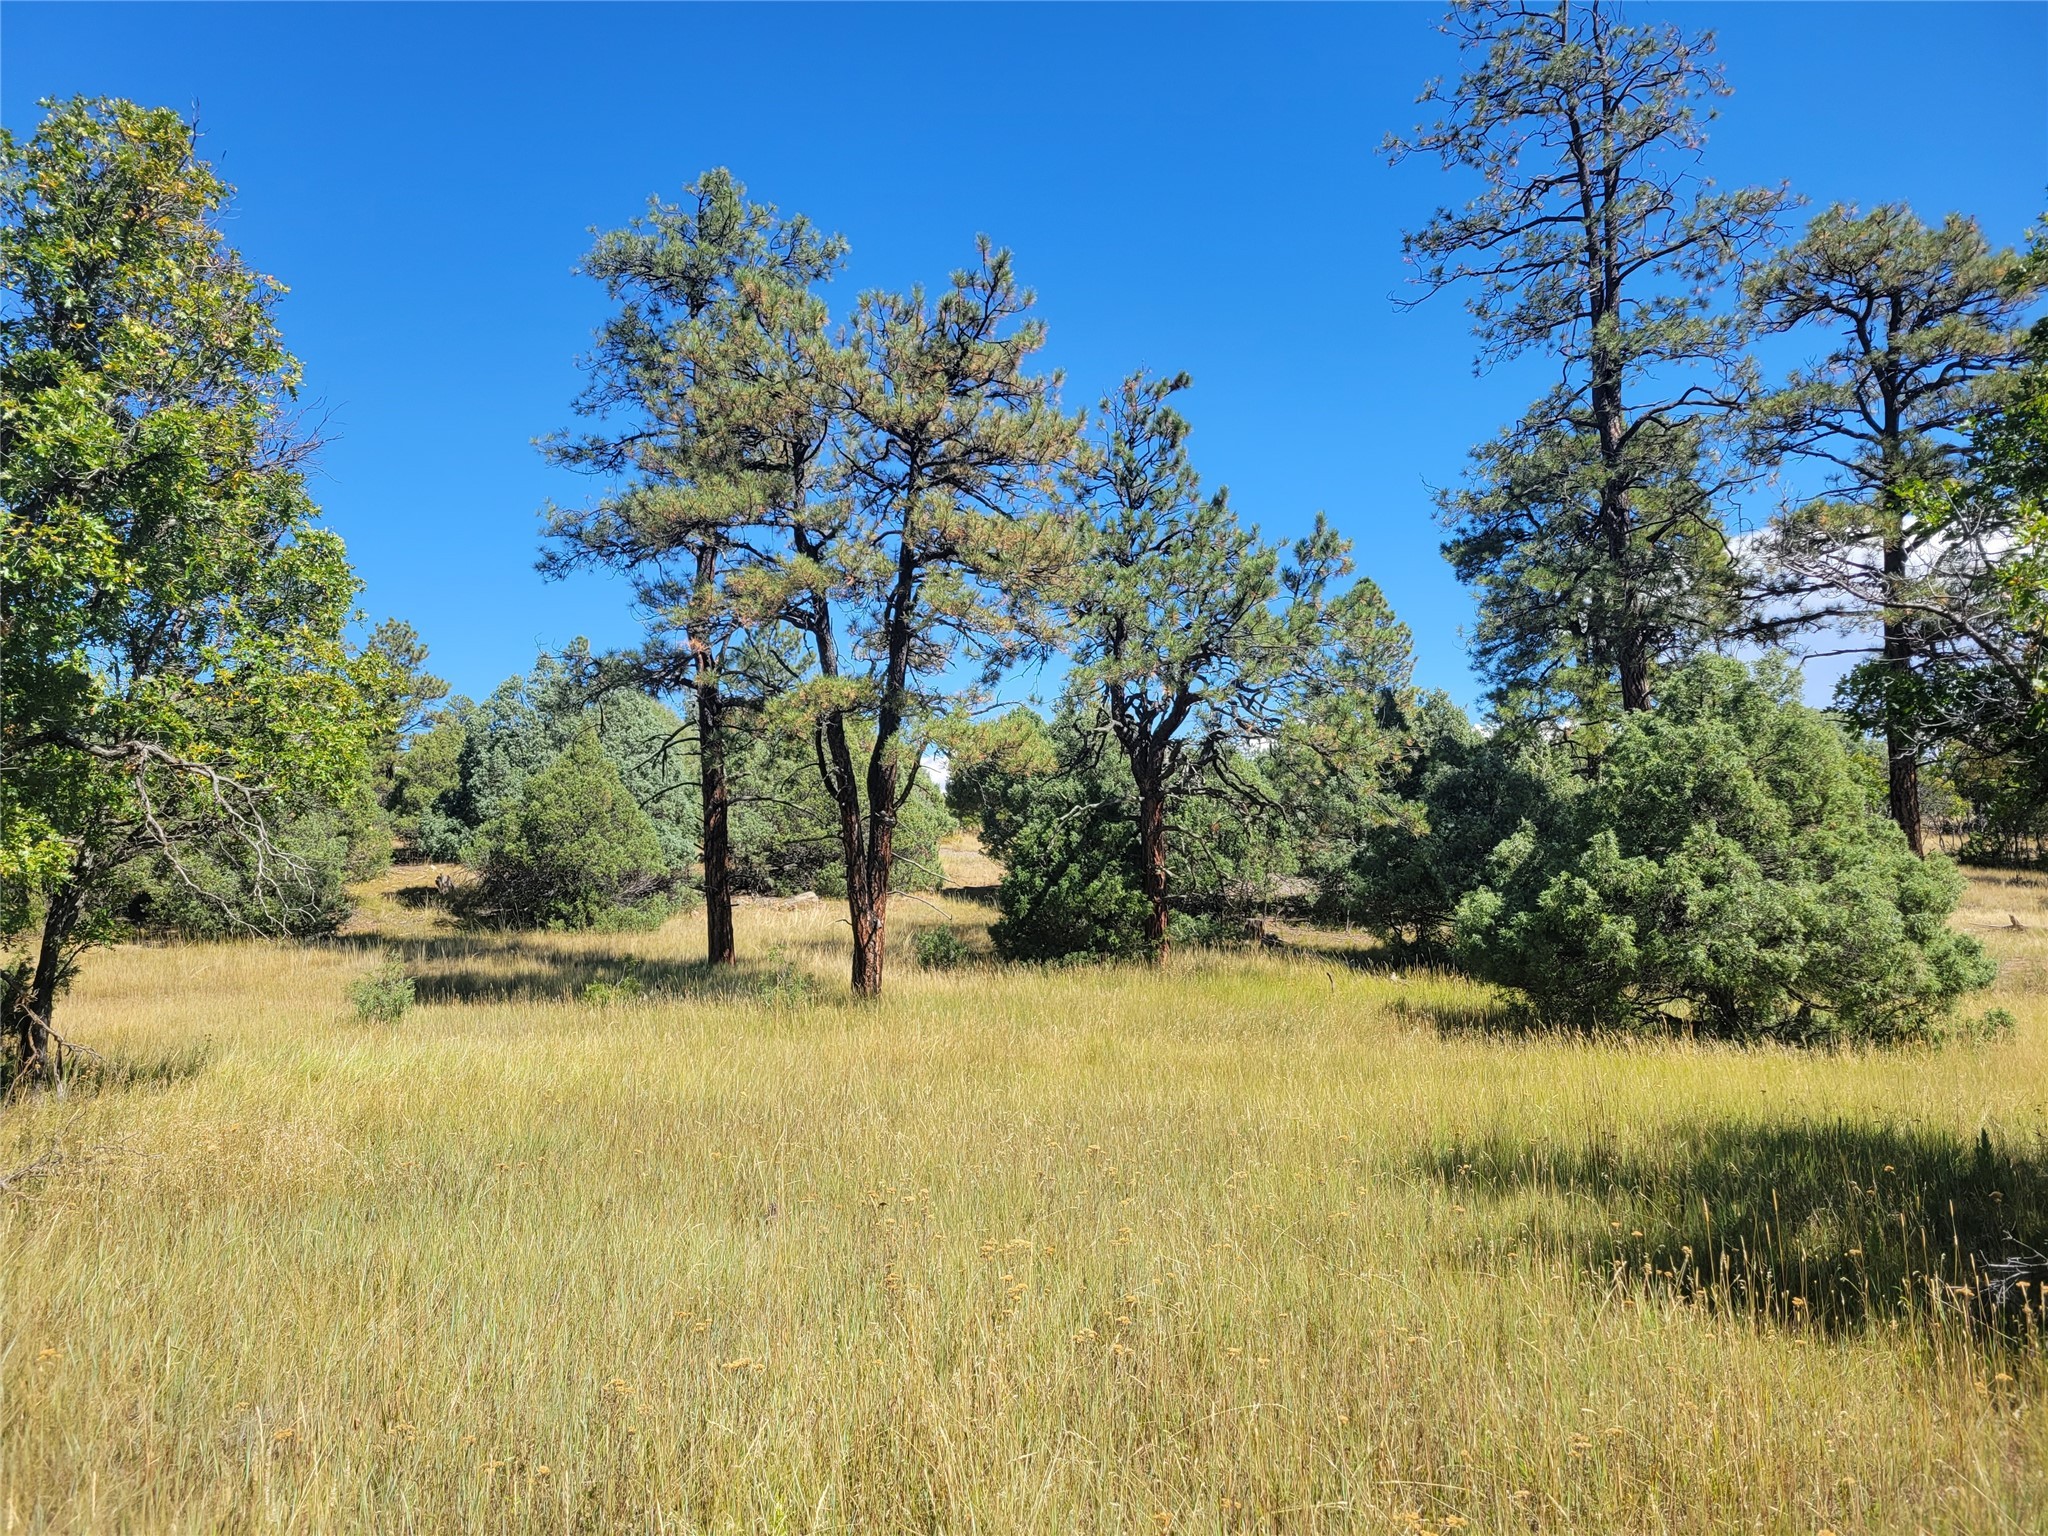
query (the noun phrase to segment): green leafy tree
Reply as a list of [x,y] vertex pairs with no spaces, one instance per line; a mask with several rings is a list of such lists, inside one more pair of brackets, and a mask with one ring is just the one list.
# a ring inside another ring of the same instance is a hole
[[499,920],[526,925],[569,928],[596,927],[646,907],[668,889],[667,861],[654,826],[628,790],[594,730],[586,726],[551,764],[524,780],[511,800],[484,830],[479,904]]
[[1735,661],[1705,657],[1671,674],[1657,709],[1632,716],[1619,730],[1599,776],[1543,828],[1527,822],[1490,853],[1485,884],[1462,899],[1453,920],[1456,952],[1478,975],[1515,991],[1537,1021],[1563,1027],[1680,1029],[1739,1038],[1896,1041],[1940,1035],[1963,991],[1989,983],[1996,971],[1976,941],[1949,928],[1962,877],[1944,858],[1917,858],[1882,809],[1836,723],[1796,702],[1797,674],[1767,662],[1753,674]]
[[1839,205],[1815,217],[1802,239],[1749,277],[1747,301],[1761,325],[1773,330],[1825,329],[1831,349],[1755,405],[1748,421],[1754,452],[1768,460],[1803,459],[1826,472],[1826,491],[1789,508],[1772,524],[1764,597],[1781,611],[1774,628],[1876,629],[1879,661],[1861,680],[1861,693],[1877,703],[1887,756],[1890,812],[1917,852],[1922,846],[1918,766],[1927,741],[1915,718],[1930,700],[1923,663],[1951,640],[1971,640],[1967,601],[2004,539],[1996,528],[1972,527],[1972,513],[1996,508],[1940,489],[1963,472],[1969,423],[1994,405],[1996,389],[2022,354],[2021,315],[2035,293],[2014,255],[1992,250],[1973,221],[1956,214],[1931,228],[1900,204],[1863,213]]
[[766,306],[806,302],[812,286],[830,276],[843,258],[844,242],[746,199],[745,189],[721,168],[697,179],[682,206],[654,202],[644,220],[602,236],[582,267],[618,306],[585,364],[591,381],[575,408],[598,429],[551,439],[546,449],[553,462],[626,483],[587,508],[550,511],[545,571],[598,567],[626,574],[648,635],[630,666],[640,687],[689,698],[698,778],[708,955],[714,964],[734,961],[731,732],[757,712],[783,674],[747,665],[773,656],[753,642],[777,614],[750,583],[780,536],[767,514],[775,499],[762,493],[758,379],[772,335],[756,324]]
[[1239,523],[1224,491],[1204,495],[1186,451],[1187,423],[1169,404],[1188,377],[1151,378],[1136,373],[1103,406],[1102,440],[1073,481],[1091,526],[1066,598],[1076,661],[1069,690],[1087,723],[1113,740],[1134,786],[1142,884],[1149,911],[1146,943],[1156,960],[1170,950],[1168,829],[1176,799],[1198,793],[1246,805],[1271,803],[1245,765],[1252,750],[1301,743],[1368,794],[1371,768],[1383,745],[1371,714],[1345,705],[1405,688],[1409,667],[1408,638],[1373,583],[1362,578],[1336,590],[1351,568],[1347,546],[1319,515],[1314,532],[1282,554]]
[[271,835],[279,809],[310,802],[343,805],[368,775],[371,741],[389,729],[361,659],[344,642],[357,585],[337,536],[317,528],[300,469],[310,445],[291,435],[287,411],[299,374],[273,323],[279,285],[248,269],[217,228],[230,191],[195,154],[193,129],[173,113],[111,99],[54,102],[31,140],[0,135],[0,263],[7,295],[0,316],[0,637],[0,813],[6,928],[38,930],[7,974],[4,1011],[22,1072],[49,1071],[52,1010],[82,947],[111,930],[105,900],[119,871],[145,857],[180,871],[187,848],[227,834],[247,850],[247,882],[266,921],[289,920],[291,855]]
[[1420,99],[1443,110],[1439,121],[1385,144],[1394,161],[1421,154],[1477,174],[1482,188],[1463,208],[1441,210],[1403,243],[1426,295],[1466,288],[1485,364],[1535,352],[1560,366],[1562,382],[1494,443],[1476,452],[1470,486],[1442,498],[1452,563],[1481,593],[1478,651],[1504,709],[1599,717],[1611,695],[1626,712],[1650,707],[1654,667],[1714,633],[1726,614],[1732,583],[1716,504],[1724,487],[1709,450],[1708,430],[1750,386],[1736,328],[1708,307],[1715,288],[1769,231],[1788,200],[1780,190],[1718,191],[1693,169],[1703,142],[1701,103],[1728,91],[1707,57],[1712,43],[1670,27],[1623,25],[1616,4],[1485,0],[1456,7],[1443,23],[1472,63],[1454,83],[1434,83]]

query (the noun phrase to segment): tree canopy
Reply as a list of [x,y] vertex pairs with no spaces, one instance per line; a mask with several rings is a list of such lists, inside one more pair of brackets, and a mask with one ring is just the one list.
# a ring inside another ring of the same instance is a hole
[[0,137],[0,259],[8,297],[0,318],[0,685],[7,703],[0,735],[8,929],[39,918],[40,940],[7,974],[5,1006],[23,1070],[43,1070],[54,1003],[80,946],[101,931],[101,900],[118,869],[147,855],[177,870],[193,842],[226,833],[247,849],[254,910],[285,923],[297,886],[284,875],[292,856],[270,836],[277,807],[296,796],[340,803],[368,771],[372,739],[390,727],[369,667],[346,640],[358,586],[337,536],[318,527],[302,471],[311,446],[290,415],[300,369],[280,340],[273,315],[282,287],[244,264],[218,228],[230,191],[196,155],[192,126],[171,111],[79,97],[52,104],[33,138]]

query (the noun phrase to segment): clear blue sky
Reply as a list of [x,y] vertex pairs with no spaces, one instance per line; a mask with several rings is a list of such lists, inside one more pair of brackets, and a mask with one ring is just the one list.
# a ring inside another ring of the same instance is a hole
[[[282,317],[331,440],[315,490],[367,581],[366,608],[413,621],[456,688],[475,694],[579,633],[610,645],[634,632],[619,591],[594,578],[549,585],[533,573],[537,507],[590,489],[540,463],[531,439],[569,423],[578,354],[603,309],[594,285],[571,272],[594,226],[616,227],[705,167],[728,165],[761,197],[845,233],[854,253],[844,289],[941,282],[982,231],[1011,246],[1040,300],[1070,404],[1090,403],[1134,365],[1192,371],[1196,462],[1272,535],[1294,535],[1326,508],[1416,634],[1419,680],[1473,699],[1460,632],[1471,606],[1442,563],[1427,487],[1456,479],[1465,449],[1515,414],[1545,381],[1540,364],[1474,378],[1466,316],[1453,300],[1400,312],[1399,232],[1467,189],[1421,162],[1390,169],[1375,152],[1385,131],[1410,127],[1421,82],[1458,66],[1432,5],[1041,7],[113,5],[9,3],[0,8],[0,117],[17,132],[33,128],[36,98],[85,91],[198,110],[206,153],[239,188],[230,235],[255,264],[291,286]],[[1722,183],[1788,180],[1816,203],[1905,199],[1925,216],[1968,210],[2001,242],[2021,239],[2048,186],[2048,6],[1955,4],[1638,6],[1632,14],[1716,29],[1731,84],[1706,167]]]

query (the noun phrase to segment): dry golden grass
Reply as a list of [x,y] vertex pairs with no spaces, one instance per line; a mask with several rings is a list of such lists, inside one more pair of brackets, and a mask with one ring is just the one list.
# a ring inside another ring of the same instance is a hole
[[[1483,995],[1452,978],[1374,974],[1336,952],[1190,958],[1170,970],[915,971],[907,939],[934,911],[899,903],[889,998],[851,1003],[833,907],[744,909],[740,978],[708,979],[694,918],[637,936],[463,936],[395,896],[419,871],[398,871],[347,941],[122,949],[89,961],[64,1023],[108,1058],[95,1089],[9,1107],[0,1118],[0,1168],[64,1145],[65,1160],[0,1197],[0,1518],[8,1531],[1531,1531],[2048,1531],[2048,1370],[2035,1317],[1990,1316],[1938,1282],[1969,1284],[1970,1254],[2048,1232],[2048,882],[1981,878],[1962,917],[2007,961],[1997,997],[2021,1022],[2006,1040],[1934,1053],[1841,1054],[1501,1038]],[[388,947],[419,976],[421,1004],[396,1026],[359,1023],[345,993]],[[598,1006],[584,988],[633,976],[645,994]],[[954,896],[939,902],[963,925],[988,914]]]

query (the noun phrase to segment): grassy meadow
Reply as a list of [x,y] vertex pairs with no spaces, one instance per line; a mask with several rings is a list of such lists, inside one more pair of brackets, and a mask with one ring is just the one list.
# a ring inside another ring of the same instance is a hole
[[[1936,1052],[1828,1054],[1501,1036],[1487,994],[1453,977],[1380,972],[1341,936],[1294,932],[1286,950],[1183,956],[1169,969],[917,970],[910,937],[926,923],[983,924],[989,909],[962,895],[896,902],[888,997],[853,1003],[833,903],[745,907],[740,975],[707,977],[696,914],[649,935],[496,935],[456,932],[422,898],[427,874],[401,867],[372,891],[356,932],[328,944],[128,947],[90,957],[59,1026],[103,1054],[73,1092],[0,1112],[0,1171],[42,1161],[0,1193],[0,1530],[14,1531],[939,1532],[2048,1532],[2048,1359],[2039,1307],[1991,1313],[1977,1301],[1972,1258],[2048,1244],[2048,880],[1979,875],[1961,916],[2005,963],[1995,996],[2020,1022],[2006,1039]],[[419,1005],[395,1025],[360,1022],[348,991],[388,950],[418,976]]]

